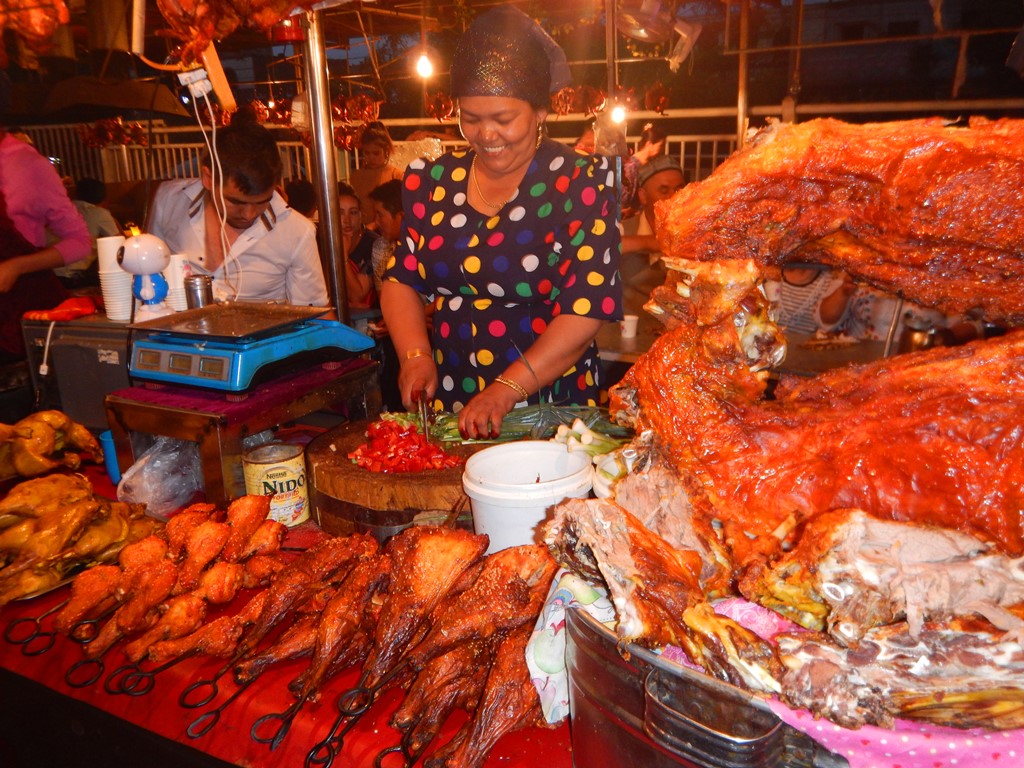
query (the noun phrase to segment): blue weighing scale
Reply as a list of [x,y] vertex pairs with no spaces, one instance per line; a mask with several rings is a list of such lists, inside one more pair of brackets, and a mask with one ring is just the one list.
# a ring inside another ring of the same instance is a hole
[[130,325],[133,334],[129,367],[130,376],[138,379],[242,393],[260,382],[316,364],[346,359],[375,347],[373,339],[339,322],[321,319],[331,308],[308,307],[242,302],[230,302],[210,305]]

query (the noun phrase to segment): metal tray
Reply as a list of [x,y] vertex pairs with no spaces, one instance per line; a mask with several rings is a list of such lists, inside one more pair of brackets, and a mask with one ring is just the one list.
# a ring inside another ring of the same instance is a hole
[[224,302],[175,313],[143,322],[131,324],[129,328],[135,330],[170,333],[178,335],[206,338],[228,338],[235,339],[262,335],[288,327],[302,321],[322,316],[330,312],[331,307],[311,307],[272,303],[250,302]]
[[808,736],[779,720],[761,699],[734,686],[673,663],[636,644],[619,645],[615,635],[581,609],[569,609],[566,615],[567,652],[574,766],[581,768],[599,765],[612,765],[622,768],[849,768],[848,761],[824,748]]

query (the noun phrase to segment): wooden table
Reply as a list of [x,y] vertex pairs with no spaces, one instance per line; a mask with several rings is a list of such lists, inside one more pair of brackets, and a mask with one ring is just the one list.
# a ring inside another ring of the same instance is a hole
[[105,407],[121,471],[125,472],[144,449],[132,439],[133,434],[170,437],[198,443],[207,501],[220,505],[245,493],[241,462],[244,438],[346,401],[355,402],[359,416],[375,417],[380,409],[380,395],[377,380],[377,363],[359,357],[340,365],[308,369],[259,385],[243,397],[191,387],[172,385],[135,386],[115,391],[105,397]]

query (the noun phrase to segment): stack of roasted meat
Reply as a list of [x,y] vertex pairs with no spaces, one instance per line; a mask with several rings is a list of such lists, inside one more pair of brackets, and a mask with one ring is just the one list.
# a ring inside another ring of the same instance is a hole
[[[909,717],[958,726],[1024,728],[1024,504],[1024,331],[959,347],[928,350],[830,372],[811,380],[780,376],[773,398],[766,397],[768,379],[785,354],[785,343],[761,284],[790,259],[833,265],[880,289],[950,312],[970,312],[1010,327],[1024,320],[1024,122],[1006,120],[953,127],[936,120],[856,126],[825,119],[799,125],[772,125],[703,181],[658,204],[659,234],[670,276],[646,307],[668,327],[612,394],[619,418],[637,428],[642,460],[611,501],[568,501],[547,535],[562,562],[607,583],[615,599],[621,638],[649,645],[679,644],[711,674],[851,726]],[[766,641],[711,610],[714,598],[737,594],[785,615],[810,630]]]

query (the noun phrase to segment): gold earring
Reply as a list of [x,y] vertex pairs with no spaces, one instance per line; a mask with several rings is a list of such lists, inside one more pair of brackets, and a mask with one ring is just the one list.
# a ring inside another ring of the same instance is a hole
[[541,145],[544,136],[543,131],[543,122],[539,122],[537,128],[537,136],[535,148],[539,149]]

